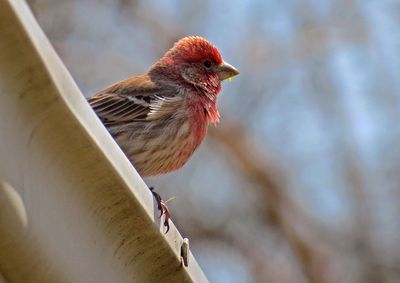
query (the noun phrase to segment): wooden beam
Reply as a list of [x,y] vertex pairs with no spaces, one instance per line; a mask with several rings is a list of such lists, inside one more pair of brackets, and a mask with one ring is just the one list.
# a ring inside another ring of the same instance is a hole
[[153,200],[148,188],[93,112],[37,23],[26,3],[21,0],[0,0],[0,227],[0,271],[6,282],[208,282],[191,253],[189,253],[189,267],[182,266],[180,252],[183,240],[173,223],[169,233],[165,235],[155,222]]

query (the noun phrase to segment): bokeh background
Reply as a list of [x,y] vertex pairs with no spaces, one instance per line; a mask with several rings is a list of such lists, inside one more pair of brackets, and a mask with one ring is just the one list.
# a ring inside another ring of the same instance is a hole
[[191,239],[191,249],[211,282],[365,283],[400,282],[400,126],[400,2],[395,0],[281,0],[224,1],[120,0],[97,1],[91,0],[28,0],[39,22],[85,95],[89,96],[113,82],[144,72],[179,38],[189,35],[202,35],[217,45],[226,61],[237,67],[242,73],[231,82],[225,82],[219,100],[221,123],[211,130],[207,140],[183,169],[173,174],[148,180],[148,184],[156,186],[165,199],[176,196],[169,204],[174,221],[182,233]]

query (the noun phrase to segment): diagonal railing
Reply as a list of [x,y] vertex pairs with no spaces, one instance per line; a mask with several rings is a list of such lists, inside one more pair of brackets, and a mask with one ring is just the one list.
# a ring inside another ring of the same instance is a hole
[[152,196],[145,184],[93,112],[36,21],[26,3],[21,0],[0,0],[0,282],[164,282],[208,282],[193,256],[189,253],[187,267],[182,264],[181,247],[184,242],[173,223],[169,232],[165,235],[156,223]]

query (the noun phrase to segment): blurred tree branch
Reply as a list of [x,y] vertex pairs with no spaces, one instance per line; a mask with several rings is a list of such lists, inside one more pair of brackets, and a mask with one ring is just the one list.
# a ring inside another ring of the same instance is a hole
[[228,149],[230,158],[244,176],[252,182],[256,184],[261,188],[262,199],[265,206],[265,212],[264,216],[267,223],[276,229],[288,242],[298,260],[299,265],[302,269],[305,275],[311,283],[321,283],[330,282],[328,278],[320,271],[326,269],[320,265],[325,264],[327,260],[314,248],[312,244],[301,236],[294,227],[291,221],[301,215],[299,210],[287,195],[285,186],[276,169],[267,164],[265,156],[259,149],[260,148],[255,141],[239,122],[225,119],[223,124],[216,129],[210,129],[210,135],[211,139],[227,149]]

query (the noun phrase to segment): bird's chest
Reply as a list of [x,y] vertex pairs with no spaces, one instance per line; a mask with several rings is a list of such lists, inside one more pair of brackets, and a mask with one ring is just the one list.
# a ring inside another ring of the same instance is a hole
[[163,121],[158,125],[154,124],[150,132],[152,136],[148,137],[140,143],[137,142],[137,134],[135,141],[130,142],[130,156],[133,162],[141,174],[145,176],[157,175],[167,173],[179,169],[186,163],[193,153],[201,143],[205,136],[207,131],[207,124],[199,121],[196,123],[186,117],[185,119],[173,119],[169,121]]
[[150,123],[133,123],[131,129],[120,134],[114,134],[118,142],[134,165],[143,177],[167,173],[181,168],[188,160],[204,139],[206,135],[209,122],[208,121],[206,111],[201,107],[188,109],[183,107],[174,113],[176,114],[166,119],[157,120]]
[[195,121],[189,118],[179,122],[175,125],[176,133],[172,141],[167,148],[170,153],[171,160],[175,170],[183,166],[202,142],[205,137],[207,132],[208,124],[204,119],[200,119]]

